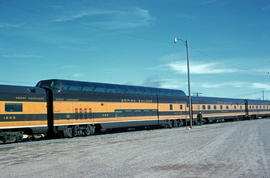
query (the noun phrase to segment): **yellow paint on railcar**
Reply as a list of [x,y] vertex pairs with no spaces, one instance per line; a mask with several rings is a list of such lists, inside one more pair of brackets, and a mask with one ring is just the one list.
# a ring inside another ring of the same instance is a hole
[[[0,104],[0,114],[32,114],[46,114],[47,112],[47,103],[45,102],[26,102],[10,101],[1,101]],[[5,104],[8,103],[15,103],[22,104],[23,109],[22,112],[5,112]]]
[[[127,103],[117,102],[119,103],[113,102],[77,102],[59,101],[55,101],[54,104],[54,112],[57,113],[74,113],[76,107],[77,108],[91,108],[93,113],[94,112],[113,112],[117,109],[157,109],[157,103]],[[184,111],[188,110],[186,105],[182,103],[174,104],[172,104],[174,109],[170,110],[170,103],[161,103],[159,104],[158,105],[158,109],[160,112],[163,111]],[[180,105],[182,105],[183,109],[180,109]]]
[[47,125],[47,120],[45,121],[16,121],[4,122],[0,122],[0,128],[2,129],[12,127],[16,128],[17,127],[27,127],[42,126],[46,127]]
[[117,109],[157,109],[157,103],[124,103],[118,102],[120,103],[112,102],[80,102],[60,101],[55,101],[54,104],[54,111],[56,114],[59,113],[74,113],[76,108],[78,109],[91,108],[92,112],[113,112]]
[[224,116],[234,116],[245,115],[245,112],[237,112],[233,113],[217,113],[207,114],[203,114],[203,117],[210,117],[221,116],[219,117]]

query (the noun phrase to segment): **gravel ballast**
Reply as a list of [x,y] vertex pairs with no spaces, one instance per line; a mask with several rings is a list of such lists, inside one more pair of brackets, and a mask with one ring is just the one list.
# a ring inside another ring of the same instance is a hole
[[69,139],[60,139],[21,143],[16,144],[0,145],[0,177],[91,177],[225,177],[270,177],[270,119],[244,121],[197,126],[190,130],[184,127],[171,129],[162,129],[137,131],[99,135],[87,137],[81,137]]

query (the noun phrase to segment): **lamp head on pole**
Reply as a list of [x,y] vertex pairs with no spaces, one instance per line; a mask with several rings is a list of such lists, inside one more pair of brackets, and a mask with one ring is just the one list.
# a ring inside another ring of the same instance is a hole
[[176,44],[178,41],[177,37],[174,38],[174,43]]

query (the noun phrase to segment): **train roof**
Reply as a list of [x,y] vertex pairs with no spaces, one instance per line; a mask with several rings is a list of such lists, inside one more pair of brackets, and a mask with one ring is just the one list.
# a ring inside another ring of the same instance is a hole
[[242,104],[244,103],[244,99],[239,99],[229,98],[213,97],[197,97],[193,96],[192,99],[193,104],[212,104],[210,103],[215,104]]
[[149,87],[139,86],[125,85],[115,84],[103,83],[89,82],[79,81],[67,80],[55,79],[51,79],[49,80],[42,80],[38,82],[37,87],[49,87],[49,88],[61,90],[66,91],[82,91],[97,92],[114,93],[135,94],[152,95],[171,96],[186,96],[184,92],[182,90],[168,89]]
[[[193,96],[192,99],[193,104],[214,104],[244,104],[244,103],[246,99],[227,98],[217,97],[201,97]],[[251,105],[260,104],[270,104],[270,101],[268,100],[263,100],[247,99],[249,104]]]
[[37,87],[27,86],[23,86],[7,85],[0,85],[0,93],[20,93],[24,94],[29,93],[35,93],[37,94],[42,93],[42,95],[45,91],[42,89]]

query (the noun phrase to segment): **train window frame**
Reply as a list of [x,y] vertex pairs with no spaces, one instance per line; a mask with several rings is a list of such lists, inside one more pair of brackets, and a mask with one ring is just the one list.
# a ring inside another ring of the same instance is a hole
[[209,110],[211,110],[211,105],[208,105],[207,108]]
[[96,86],[94,90],[94,92],[97,92],[106,93],[106,88],[102,86]]
[[138,109],[135,109],[134,114],[135,112],[135,116],[141,116],[142,114],[142,110]]
[[52,81],[50,84],[50,88],[51,88],[55,90],[60,90],[61,89],[60,84],[58,81]]
[[64,84],[62,86],[63,90],[70,91],[81,91],[82,87],[79,85]]
[[214,110],[218,109],[217,108],[216,104],[215,106],[214,104]]
[[180,110],[183,110],[183,105],[180,105]]
[[227,105],[226,104],[226,109],[229,110],[229,106]]
[[200,105],[198,103],[197,108],[197,110],[200,110]]
[[125,112],[125,116],[133,116],[134,114],[133,115],[133,110],[131,109],[126,109]]
[[115,117],[123,117],[123,113],[124,115],[123,111],[124,110],[115,110]]
[[107,87],[106,90],[107,93],[117,93],[117,88],[115,87]]
[[206,108],[205,104],[204,106],[203,104],[203,110],[207,109]]
[[51,81],[45,80],[46,81],[41,81],[36,85],[39,87],[45,88],[44,87],[50,88],[51,86]]
[[157,110],[156,109],[152,109],[151,111],[151,115],[154,116],[158,115],[157,114]]
[[149,109],[144,109],[143,112],[144,117],[145,116],[149,116],[150,114],[149,113]]
[[23,112],[23,104],[21,103],[5,103],[5,112]]
[[223,110],[223,105],[220,105],[220,110]]
[[170,110],[173,110],[173,105],[171,103],[169,106]]
[[81,91],[88,92],[93,92],[94,88],[93,86],[83,86],[81,89]]

